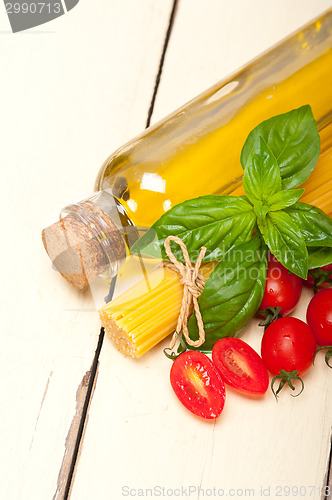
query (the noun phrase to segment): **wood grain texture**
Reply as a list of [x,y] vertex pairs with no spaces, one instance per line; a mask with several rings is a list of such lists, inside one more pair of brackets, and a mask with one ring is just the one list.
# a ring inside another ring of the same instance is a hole
[[52,498],[57,489],[58,476],[65,453],[73,445],[66,440],[74,418],[80,413],[81,397],[77,408],[76,393],[85,375],[90,369],[99,336],[99,321],[90,292],[80,293],[69,286],[52,268],[41,242],[41,228],[57,218],[60,207],[91,193],[100,164],[111,151],[142,129],[145,125],[171,7],[171,1],[156,2],[152,0],[141,2],[116,0],[111,2],[82,2],[66,15],[42,27],[13,35],[3,8],[0,13],[0,56],[1,146],[0,150],[1,172],[0,196],[2,237],[1,250],[1,363],[1,438],[0,497],[8,500]]
[[[315,368],[305,376],[305,390],[299,399],[290,397],[288,392],[281,393],[278,405],[271,393],[259,400],[242,397],[229,389],[224,413],[217,422],[204,422],[188,413],[175,398],[169,383],[170,361],[161,353],[167,342],[156,348],[139,360],[125,358],[105,339],[101,355],[99,375],[89,414],[89,420],[72,490],[72,499],[82,500],[94,497],[100,499],[130,497],[144,494],[153,498],[171,494],[185,497],[191,491],[191,498],[198,499],[209,495],[214,488],[225,496],[243,497],[248,496],[277,498],[293,487],[299,497],[321,499],[328,464],[332,415],[331,395],[332,383],[331,374],[324,365],[322,356],[318,356]],[[161,77],[152,122],[162,117],[219,79],[225,76],[330,6],[332,2],[282,1],[265,2],[261,0],[229,3],[209,0],[203,3],[193,0],[180,0]],[[259,351],[261,332],[254,319],[242,337]],[[311,292],[304,290],[302,300],[294,315],[305,319],[305,311]]]

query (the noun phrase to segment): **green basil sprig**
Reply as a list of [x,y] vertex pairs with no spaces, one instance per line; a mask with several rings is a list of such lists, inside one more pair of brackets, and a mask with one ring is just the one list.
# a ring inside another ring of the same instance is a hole
[[309,106],[303,107],[272,118],[263,122],[250,133],[241,153],[241,160],[244,170],[243,183],[246,194],[253,206],[257,219],[258,227],[271,251],[282,264],[292,272],[305,279],[309,268],[307,245],[328,245],[331,238],[332,224],[329,218],[318,213],[318,209],[307,209],[305,204],[296,203],[304,191],[293,189],[285,190],[285,187],[291,187],[296,186],[305,179],[304,175],[314,167],[319,155],[320,140],[316,124]]
[[[267,264],[267,250],[261,238],[257,235],[247,242],[232,248],[216,266],[207,280],[203,291],[199,299],[199,305],[205,329],[205,342],[199,347],[199,351],[211,351],[214,344],[218,339],[227,336],[233,336],[243,330],[260,306],[263,296],[265,287]],[[195,314],[193,314],[187,324],[191,339],[195,340],[199,339],[199,334]]]
[[[210,349],[217,338],[226,335],[233,335],[242,328],[258,309],[263,291],[266,271],[266,261],[260,258],[252,263],[259,274],[255,281],[247,278],[248,264],[244,256],[235,258],[237,248],[246,254],[247,249],[252,250],[251,245],[255,248],[257,255],[261,256],[263,246],[262,237],[269,249],[285,267],[302,278],[307,278],[308,270],[332,263],[332,220],[318,208],[299,202],[304,190],[295,188],[308,178],[318,159],[321,139],[311,109],[308,105],[265,120],[249,134],[241,153],[241,163],[244,170],[243,183],[246,193],[243,197],[209,195],[186,201],[175,206],[154,223],[150,230],[132,246],[131,252],[165,258],[164,241],[170,235],[179,236],[186,244],[191,260],[195,263],[202,245],[208,249],[204,261],[221,260],[211,275],[199,300],[207,335],[204,349]],[[182,253],[175,243],[172,250],[177,259],[183,261]],[[242,279],[234,280],[229,274],[235,265]],[[189,321],[191,335],[195,338],[195,317]],[[231,258],[224,269],[226,255]]]

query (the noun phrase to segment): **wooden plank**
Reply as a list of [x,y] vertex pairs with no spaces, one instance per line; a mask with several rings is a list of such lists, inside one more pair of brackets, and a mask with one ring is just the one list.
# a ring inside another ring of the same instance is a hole
[[[305,376],[305,390],[299,399],[290,397],[289,393],[281,394],[278,405],[270,392],[259,402],[228,391],[225,411],[217,422],[211,423],[196,419],[179,404],[171,390],[168,378],[170,363],[161,352],[167,342],[138,360],[123,358],[106,339],[101,354],[98,381],[90,409],[89,418],[71,498],[82,500],[94,497],[100,499],[139,496],[189,496],[196,499],[211,496],[248,496],[277,498],[279,494],[286,496],[289,487],[292,496],[317,499],[321,497],[328,462],[332,409],[330,398],[332,379],[320,355],[315,368]],[[323,0],[317,2],[280,0],[271,2],[252,0],[248,2],[232,2],[180,0],[174,26],[166,56],[152,121],[160,118],[271,45],[328,7],[331,3]],[[261,334],[254,319],[243,338],[258,350]],[[300,306],[296,309],[296,316],[304,319],[310,292],[305,290]]]
[[0,200],[2,217],[1,328],[1,452],[0,483],[1,498],[12,499],[51,498],[64,484],[58,477],[63,458],[73,445],[68,436],[73,422],[80,417],[82,399],[98,340],[99,324],[91,294],[77,292],[64,282],[52,268],[41,244],[41,229],[50,221],[48,214],[53,212],[55,218],[63,205],[82,198],[91,192],[99,167],[106,156],[145,126],[172,2],[148,0],[143,2],[115,0],[111,2],[82,2],[69,13],[47,25],[14,35],[9,30],[9,23],[3,8],[0,13],[0,57],[1,143],[0,154],[2,175]]

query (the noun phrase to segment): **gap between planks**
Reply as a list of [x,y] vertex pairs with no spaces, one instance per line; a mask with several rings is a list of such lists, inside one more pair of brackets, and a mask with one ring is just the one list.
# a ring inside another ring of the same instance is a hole
[[[56,492],[53,497],[53,500],[69,499],[75,477],[76,467],[78,460],[88,418],[89,410],[95,387],[98,374],[99,357],[102,347],[105,334],[103,328],[101,328],[95,353],[90,370],[85,373],[79,386],[76,393],[76,409],[66,438],[64,455],[58,477]],[[151,100],[147,116],[146,128],[150,126],[156,99],[162,74],[165,58],[175,19],[178,2],[180,0],[173,0],[173,2],[163,46]],[[106,301],[110,301],[114,293],[115,279],[113,279],[110,288]]]
[[156,78],[150,106],[148,112],[146,124],[146,128],[150,127],[151,119],[153,114],[156,98],[158,91],[162,73],[166,54],[169,42],[173,27],[177,9],[178,4],[178,0],[173,0],[173,4],[170,16],[168,27],[165,38],[162,52],[161,56],[158,70]]
[[96,383],[98,371],[99,359],[104,337],[104,329],[101,328],[95,353],[90,370],[85,373],[79,386],[76,393],[76,407],[75,414],[72,420],[65,442],[65,451],[58,477],[57,488],[52,500],[60,500],[69,498],[71,488],[75,474],[75,468],[79,454],[87,422],[89,409]]
[[327,471],[325,476],[323,493],[322,496],[322,500],[330,500],[332,497],[332,428],[331,426],[330,445],[330,449],[327,467]]

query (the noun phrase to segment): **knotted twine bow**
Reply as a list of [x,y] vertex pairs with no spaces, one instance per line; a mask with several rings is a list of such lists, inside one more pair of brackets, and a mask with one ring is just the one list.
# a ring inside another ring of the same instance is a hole
[[[179,237],[173,236],[168,236],[164,243],[165,251],[171,262],[172,263],[165,263],[167,267],[171,268],[180,274],[181,278],[180,282],[184,285],[183,295],[181,308],[177,324],[176,330],[173,335],[170,345],[170,349],[174,348],[178,335],[183,334],[188,345],[195,347],[201,346],[205,341],[205,336],[204,325],[198,303],[198,299],[204,289],[205,281],[204,277],[199,274],[199,269],[206,252],[206,248],[202,247],[198,258],[194,267],[191,263],[187,249],[183,241]],[[199,332],[199,338],[196,342],[190,339],[187,325],[190,314],[192,310],[193,305],[196,316]],[[176,259],[170,247],[171,240],[179,245],[184,256],[185,264],[183,264]]]

